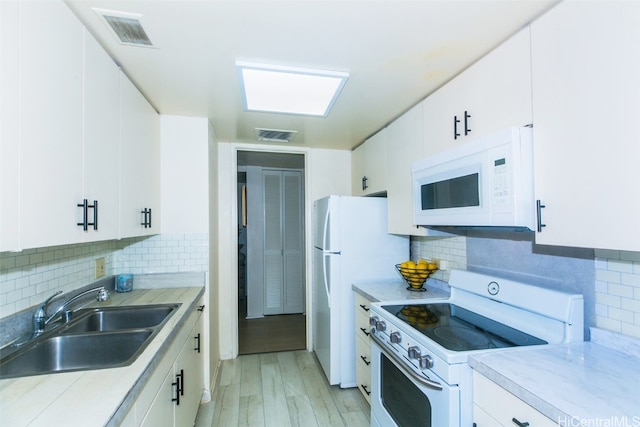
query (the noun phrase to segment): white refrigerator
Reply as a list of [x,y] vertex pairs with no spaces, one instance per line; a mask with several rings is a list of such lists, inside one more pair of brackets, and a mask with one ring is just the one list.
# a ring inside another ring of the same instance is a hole
[[314,246],[313,265],[313,297],[312,308],[313,348],[331,385],[339,384],[341,388],[356,387],[354,298],[351,284],[362,282],[388,279],[401,280],[393,266],[409,258],[409,240],[407,236],[391,235],[387,233],[387,198],[331,196],[315,201],[313,215]]

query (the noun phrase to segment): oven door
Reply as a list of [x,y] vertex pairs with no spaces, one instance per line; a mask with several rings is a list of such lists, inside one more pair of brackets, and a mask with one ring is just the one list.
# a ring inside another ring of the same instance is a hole
[[393,349],[386,349],[385,344],[378,344],[372,339],[371,344],[371,356],[372,360],[371,371],[372,390],[371,399],[371,426],[427,427],[456,426],[460,424],[460,394],[457,386],[451,386],[447,384],[434,374],[430,385],[414,378],[411,374],[411,369]]

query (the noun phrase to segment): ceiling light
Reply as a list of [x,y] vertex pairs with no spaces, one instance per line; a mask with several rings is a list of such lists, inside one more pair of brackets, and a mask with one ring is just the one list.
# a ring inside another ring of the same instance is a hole
[[236,62],[243,95],[244,110],[251,111],[285,113],[318,116],[326,117],[337,98],[348,77],[348,73],[342,72],[298,68],[241,62]]

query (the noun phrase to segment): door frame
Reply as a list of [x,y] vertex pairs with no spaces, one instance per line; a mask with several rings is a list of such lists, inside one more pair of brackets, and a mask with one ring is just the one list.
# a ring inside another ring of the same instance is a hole
[[[311,221],[313,202],[310,196],[311,192],[310,179],[311,174],[310,149],[303,147],[286,147],[270,145],[262,145],[242,143],[219,143],[219,181],[222,185],[229,183],[226,189],[221,188],[218,200],[220,239],[218,258],[220,267],[218,297],[219,295],[220,317],[228,319],[224,323],[228,326],[227,330],[220,329],[220,356],[221,360],[237,358],[239,350],[238,327],[238,277],[237,266],[238,262],[237,209],[238,200],[237,195],[237,173],[238,169],[237,158],[238,152],[245,151],[285,154],[301,154],[304,158],[304,188],[305,224],[304,228],[305,248],[305,290],[306,334],[307,350],[312,351],[312,320],[308,314],[311,313],[312,298],[311,293],[311,264],[312,248]],[[229,150],[224,149],[221,145],[229,145]],[[227,200],[220,200],[228,196]]]

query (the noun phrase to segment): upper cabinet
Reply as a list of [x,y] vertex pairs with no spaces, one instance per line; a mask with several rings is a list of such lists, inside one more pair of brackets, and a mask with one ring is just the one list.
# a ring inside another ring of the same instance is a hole
[[434,93],[425,99],[423,108],[425,156],[447,149],[455,144],[477,139],[511,126],[522,126],[532,123],[530,35],[528,27],[521,30]]
[[426,235],[426,228],[413,225],[412,163],[424,157],[423,130],[423,119],[422,102],[404,114],[387,127],[386,161],[387,165],[387,190],[388,232],[393,234],[412,235],[422,236]]
[[122,73],[121,84],[121,111],[120,190],[120,238],[156,234],[160,233],[160,117],[153,108],[126,76]]
[[361,196],[379,193],[386,191],[387,179],[387,163],[386,159],[387,151],[387,130],[386,127],[367,140],[353,151],[352,158],[352,194],[355,196]]
[[143,153],[137,171],[144,171],[144,193],[139,196],[141,206],[153,205],[159,214],[159,117],[145,101],[144,113],[121,117],[121,111],[139,111],[141,102],[131,95],[121,103],[120,70],[107,54],[62,1],[32,2],[7,1],[0,4],[2,73],[0,82],[2,91],[1,102],[0,187],[0,251],[17,250],[119,238],[120,193],[119,183],[120,163],[121,121],[131,129],[131,121],[139,120],[146,133],[137,133],[127,140]]
[[536,242],[542,244],[640,251],[640,198],[638,194],[640,147],[640,128],[637,124],[640,110],[640,2],[610,2],[562,2],[532,24],[532,59],[535,171],[536,198],[540,200],[542,229],[536,235]]

